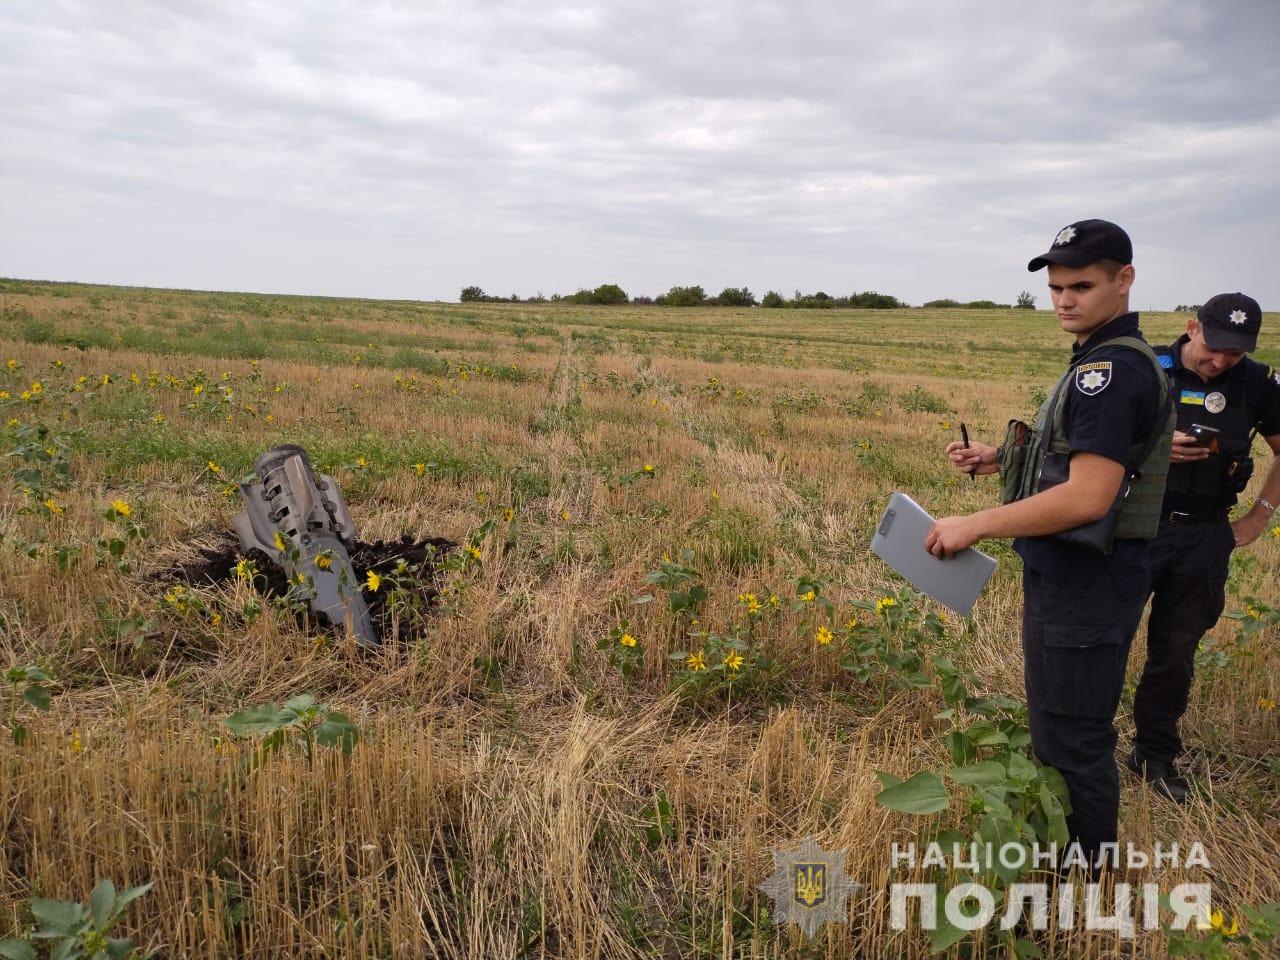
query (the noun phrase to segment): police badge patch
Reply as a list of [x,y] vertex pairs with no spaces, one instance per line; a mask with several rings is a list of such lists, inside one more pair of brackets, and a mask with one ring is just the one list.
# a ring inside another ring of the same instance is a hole
[[1112,361],[1098,361],[1090,363],[1083,364],[1077,368],[1075,375],[1075,386],[1082,393],[1088,396],[1092,396],[1101,392],[1110,384],[1112,377]]
[[1225,395],[1219,392],[1212,392],[1207,395],[1204,402],[1205,408],[1208,412],[1214,414],[1221,413],[1227,405]]

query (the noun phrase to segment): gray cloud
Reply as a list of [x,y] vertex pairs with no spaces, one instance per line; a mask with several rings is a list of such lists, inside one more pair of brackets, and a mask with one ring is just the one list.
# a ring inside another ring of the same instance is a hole
[[1280,304],[1280,284],[1271,268],[1280,216],[1274,171],[1280,158],[1280,9],[1272,3],[1088,3],[1036,8],[1013,2],[905,7],[886,3],[555,4],[546,2],[265,4],[15,2],[0,7],[0,274],[147,284],[449,299],[467,282],[501,293],[563,290],[615,280],[634,293],[656,293],[676,282],[844,292],[873,287],[917,302],[939,296],[1011,298],[1044,282],[1022,269],[1065,221],[1102,215],[1126,225],[1137,247],[1139,305],[1166,306],[1244,288],[1270,307]]

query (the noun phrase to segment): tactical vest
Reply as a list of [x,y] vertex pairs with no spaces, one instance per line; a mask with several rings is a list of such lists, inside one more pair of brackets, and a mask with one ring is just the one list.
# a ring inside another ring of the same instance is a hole
[[[1253,472],[1251,449],[1261,391],[1257,383],[1259,370],[1252,370],[1250,358],[1245,358],[1238,369],[1213,388],[1189,370],[1170,371],[1178,430],[1185,432],[1195,423],[1219,429],[1218,450],[1202,460],[1173,465],[1169,472],[1167,492],[1183,505],[1179,508],[1214,510],[1228,507],[1236,502],[1236,494],[1243,490]],[[1171,357],[1175,347],[1180,349],[1181,342],[1157,349],[1158,354]],[[1209,399],[1219,394],[1226,406],[1215,412]],[[1184,398],[1195,402],[1182,402]]]
[[[1038,411],[1033,426],[1011,420],[1006,441],[997,454],[1001,470],[1001,493],[1003,502],[1012,502],[1052,487],[1066,479],[1071,445],[1065,429],[1065,394],[1076,373],[1076,368],[1098,349],[1117,347],[1130,349],[1142,354],[1155,369],[1158,392],[1157,417],[1151,434],[1141,442],[1131,445],[1126,464],[1127,475],[1113,506],[1115,529],[1104,545],[1089,543],[1110,553],[1110,539],[1153,539],[1158,529],[1169,466],[1175,417],[1168,379],[1150,345],[1135,336],[1110,339],[1076,357]],[[1053,468],[1046,476],[1045,466],[1050,457]]]

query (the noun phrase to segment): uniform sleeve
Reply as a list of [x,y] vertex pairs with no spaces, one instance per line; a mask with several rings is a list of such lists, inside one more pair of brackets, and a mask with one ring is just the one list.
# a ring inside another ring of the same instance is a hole
[[[1066,430],[1071,453],[1084,452],[1095,453],[1130,468],[1131,447],[1147,437],[1154,425],[1156,401],[1155,373],[1144,358],[1137,356],[1139,366],[1129,358],[1131,351],[1121,350],[1096,352],[1085,366],[1093,369],[1077,369],[1067,387]],[[1110,362],[1109,368],[1101,368],[1098,364]]]
[[1262,401],[1259,406],[1258,431],[1261,435],[1269,437],[1280,433],[1280,369],[1270,368],[1266,372],[1265,381],[1262,386]]

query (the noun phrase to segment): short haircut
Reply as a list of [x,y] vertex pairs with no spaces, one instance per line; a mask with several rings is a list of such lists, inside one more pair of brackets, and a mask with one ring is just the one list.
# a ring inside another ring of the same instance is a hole
[[1101,268],[1108,276],[1109,280],[1115,280],[1119,272],[1127,264],[1123,264],[1118,261],[1104,258],[1096,261],[1092,264]]

